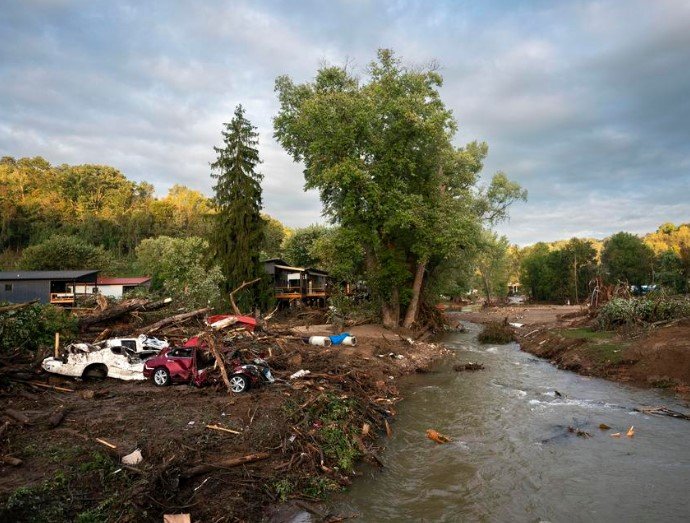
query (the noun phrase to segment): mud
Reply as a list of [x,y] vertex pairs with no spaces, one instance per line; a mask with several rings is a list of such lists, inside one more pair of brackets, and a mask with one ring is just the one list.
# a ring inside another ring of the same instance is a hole
[[[393,333],[368,337],[359,333],[357,348],[313,347],[292,338],[272,345],[267,358],[280,382],[237,395],[229,395],[220,384],[202,388],[183,385],[159,388],[148,382],[123,382],[109,379],[96,383],[43,375],[32,380],[71,389],[75,392],[59,392],[4,378],[0,384],[3,409],[0,416],[11,421],[0,440],[0,455],[22,459],[21,466],[0,466],[0,519],[18,521],[42,520],[161,521],[163,514],[189,512],[195,521],[260,521],[266,514],[267,507],[281,501],[298,499],[315,502],[348,484],[354,476],[354,463],[363,458],[374,463],[387,427],[394,426],[395,404],[401,397],[396,383],[405,375],[426,369],[446,352],[440,345],[407,341]],[[233,468],[218,467],[198,475],[199,465],[215,465],[230,458],[268,452],[269,458]],[[119,458],[139,448],[145,460],[135,467],[123,467]],[[25,426],[4,415],[9,408],[27,415],[31,424]],[[48,418],[58,409],[66,409],[64,421],[53,429]],[[313,373],[308,379],[288,380],[290,373],[307,368]],[[240,434],[208,429],[207,425],[221,426]]]

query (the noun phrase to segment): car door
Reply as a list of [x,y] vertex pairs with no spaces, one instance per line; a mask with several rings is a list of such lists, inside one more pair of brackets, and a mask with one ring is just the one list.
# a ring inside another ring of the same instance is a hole
[[172,378],[176,380],[184,381],[188,381],[192,378],[193,357],[193,353],[192,349],[186,348],[176,348],[168,353],[168,369]]

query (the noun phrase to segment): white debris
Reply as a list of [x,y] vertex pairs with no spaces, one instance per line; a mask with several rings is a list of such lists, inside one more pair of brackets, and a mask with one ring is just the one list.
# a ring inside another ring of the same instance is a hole
[[122,457],[122,464],[132,466],[139,464],[143,461],[143,457],[141,453],[140,449],[137,449],[131,453],[127,455]]
[[296,379],[301,378],[311,373],[309,372],[311,371],[307,370],[301,369],[290,376],[289,379]]

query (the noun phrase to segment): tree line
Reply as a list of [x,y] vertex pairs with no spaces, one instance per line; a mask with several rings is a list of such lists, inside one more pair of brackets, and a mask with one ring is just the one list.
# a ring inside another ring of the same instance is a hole
[[[134,182],[112,167],[94,165],[52,166],[42,158],[3,159],[0,165],[0,242],[2,266],[24,268],[62,268],[87,262],[112,273],[143,272],[154,276],[154,286],[184,295],[191,301],[213,302],[241,283],[262,275],[261,258],[279,256],[298,266],[322,266],[336,279],[366,282],[372,302],[378,307],[384,325],[411,327],[425,307],[435,304],[439,296],[459,294],[472,286],[477,260],[497,238],[490,228],[505,218],[512,202],[526,199],[526,191],[499,171],[483,185],[480,176],[489,147],[480,141],[454,146],[458,123],[439,95],[443,80],[436,65],[408,67],[391,50],[380,50],[361,78],[345,67],[322,66],[312,81],[297,83],[285,75],[275,81],[279,110],[274,119],[274,137],[304,170],[305,189],[318,189],[328,226],[316,225],[293,231],[263,214],[257,133],[240,105],[224,128],[211,170],[215,192],[211,198],[177,185],[165,197],[155,198],[151,184]],[[245,306],[266,306],[261,285],[246,290],[240,298]],[[488,255],[486,267],[496,271]]]
[[655,231],[642,237],[626,232],[619,232],[603,240],[575,238],[549,243],[541,242],[522,248],[509,245],[506,238],[493,236],[478,256],[475,287],[482,290],[485,297],[494,298],[505,296],[509,292],[508,283],[520,283],[520,291],[536,300],[563,303],[569,301],[573,303],[586,300],[596,279],[612,285],[620,284],[632,287],[634,292],[642,292],[644,288],[662,288],[668,292],[684,294],[690,290],[690,224],[675,225],[666,222]]

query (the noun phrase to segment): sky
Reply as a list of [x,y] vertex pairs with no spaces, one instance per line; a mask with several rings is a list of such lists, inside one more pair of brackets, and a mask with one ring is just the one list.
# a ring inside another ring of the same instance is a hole
[[482,183],[499,169],[529,191],[529,201],[512,206],[510,220],[497,229],[519,245],[579,236],[601,238],[621,230],[637,233],[651,232],[664,222],[690,222],[690,1],[436,1],[372,0],[283,2],[255,1],[0,0],[0,156],[42,156],[54,164],[111,164],[133,180],[151,182],[162,197],[177,182],[211,195],[210,167],[223,123],[230,120],[235,106],[242,103],[260,135],[265,211],[292,228],[324,222],[317,192],[304,192],[302,171],[273,138],[272,119],[279,108],[273,88],[276,76],[287,74],[298,82],[310,81],[322,64],[346,64],[363,78],[378,48],[390,48],[409,65],[439,64],[444,80],[441,96],[458,121],[457,147],[477,139],[490,145]]

